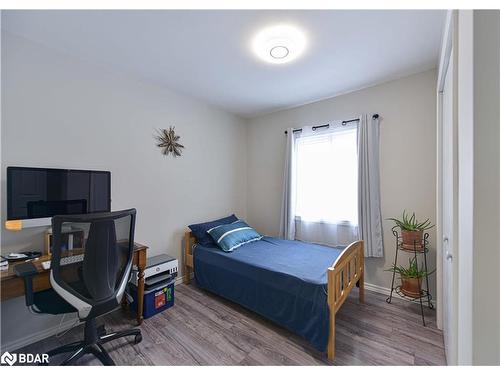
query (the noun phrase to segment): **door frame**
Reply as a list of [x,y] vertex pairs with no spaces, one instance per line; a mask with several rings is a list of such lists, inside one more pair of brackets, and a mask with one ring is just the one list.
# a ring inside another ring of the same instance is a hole
[[443,105],[442,96],[446,74],[450,60],[452,58],[454,68],[453,77],[453,101],[454,105],[453,122],[457,125],[455,145],[457,149],[456,156],[456,164],[458,175],[454,185],[454,191],[456,199],[456,208],[454,212],[454,233],[455,255],[458,261],[456,268],[457,292],[456,320],[457,324],[457,331],[455,335],[457,352],[456,357],[456,363],[447,363],[451,365],[472,365],[472,339],[473,271],[473,51],[473,10],[448,10],[446,17],[440,56],[437,86],[437,136],[436,235],[437,293],[436,297],[437,325],[439,329],[443,329],[443,240],[443,234],[442,230],[443,220],[441,209],[442,205],[442,147]]
[[437,105],[437,123],[436,146],[437,150],[436,157],[436,227],[436,284],[437,288],[436,293],[436,305],[437,327],[442,330],[443,328],[442,302],[443,287],[442,274],[442,215],[441,211],[442,203],[442,146],[443,108],[443,93],[446,74],[451,56],[453,40],[452,42],[453,27],[452,23],[454,15],[452,11],[448,11],[446,17],[441,48],[436,91]]
[[458,313],[457,317],[458,331],[457,360],[459,365],[472,365],[473,359],[473,262],[474,243],[473,239],[474,229],[474,98],[474,27],[473,23],[474,15],[474,10],[458,10],[458,32],[457,41],[458,49],[457,62],[458,69],[457,82],[458,152],[458,250],[459,254],[458,271]]
[[[445,263],[443,259],[444,253],[443,240],[444,236],[443,229],[444,224],[442,208],[443,204],[443,149],[444,103],[443,94],[447,77],[452,80],[452,86],[451,99],[453,107],[451,115],[453,138],[452,142],[453,158],[453,202],[452,235],[451,242],[454,247],[453,251],[456,258],[452,262],[452,270],[453,282],[451,294],[457,307],[458,303],[458,290],[456,294],[452,289],[458,289],[456,283],[458,270],[455,264],[459,258],[456,249],[458,245],[457,210],[457,198],[458,194],[457,183],[457,133],[456,129],[457,117],[457,44],[457,11],[448,11],[444,31],[438,76],[437,89],[437,172],[437,197],[436,216],[437,220],[436,233],[436,254],[437,276],[437,324],[439,329],[444,329],[444,314],[446,310],[444,303],[444,282],[443,278]],[[448,365],[457,365],[458,328],[457,308],[453,308],[451,318],[453,323],[452,328],[453,332],[448,337],[452,340],[446,350]],[[450,64],[453,66],[452,76],[448,76]]]

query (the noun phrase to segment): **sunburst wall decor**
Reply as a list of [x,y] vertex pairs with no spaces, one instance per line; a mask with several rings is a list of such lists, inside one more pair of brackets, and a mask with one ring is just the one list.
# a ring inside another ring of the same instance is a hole
[[175,157],[181,156],[184,146],[178,142],[181,136],[176,135],[175,131],[175,127],[170,126],[168,130],[166,129],[161,129],[157,130],[158,134],[155,137],[157,141],[157,146],[161,148],[161,152],[166,156],[171,154]]

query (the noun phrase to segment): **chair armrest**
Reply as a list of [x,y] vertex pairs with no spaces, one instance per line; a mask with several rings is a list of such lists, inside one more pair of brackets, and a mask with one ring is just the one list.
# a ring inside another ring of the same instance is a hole
[[25,290],[25,294],[26,306],[32,306],[34,302],[33,282],[32,281],[33,276],[37,274],[37,270],[35,266],[30,262],[19,264],[14,266],[14,272],[16,276],[24,278]]
[[25,278],[26,277],[33,276],[37,274],[37,270],[35,266],[30,262],[26,262],[24,263],[18,264],[14,266],[14,272],[16,276]]

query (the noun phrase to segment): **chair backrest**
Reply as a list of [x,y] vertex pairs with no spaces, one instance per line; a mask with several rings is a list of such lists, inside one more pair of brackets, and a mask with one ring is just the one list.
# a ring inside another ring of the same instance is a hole
[[130,274],[132,266],[134,246],[134,234],[136,210],[131,209],[122,211],[107,213],[75,215],[57,215],[52,218],[53,241],[50,280],[52,286],[57,293],[70,304],[77,309],[80,319],[86,319],[101,315],[113,309],[121,302]]

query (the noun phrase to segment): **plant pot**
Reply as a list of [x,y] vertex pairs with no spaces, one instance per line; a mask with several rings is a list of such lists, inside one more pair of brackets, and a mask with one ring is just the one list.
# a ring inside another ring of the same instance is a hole
[[422,250],[423,248],[423,231],[413,231],[401,230],[402,240],[402,246],[404,249],[411,250]]
[[421,293],[421,278],[409,278],[401,277],[402,284],[401,288],[401,292],[405,295],[412,298],[416,298],[420,297]]

